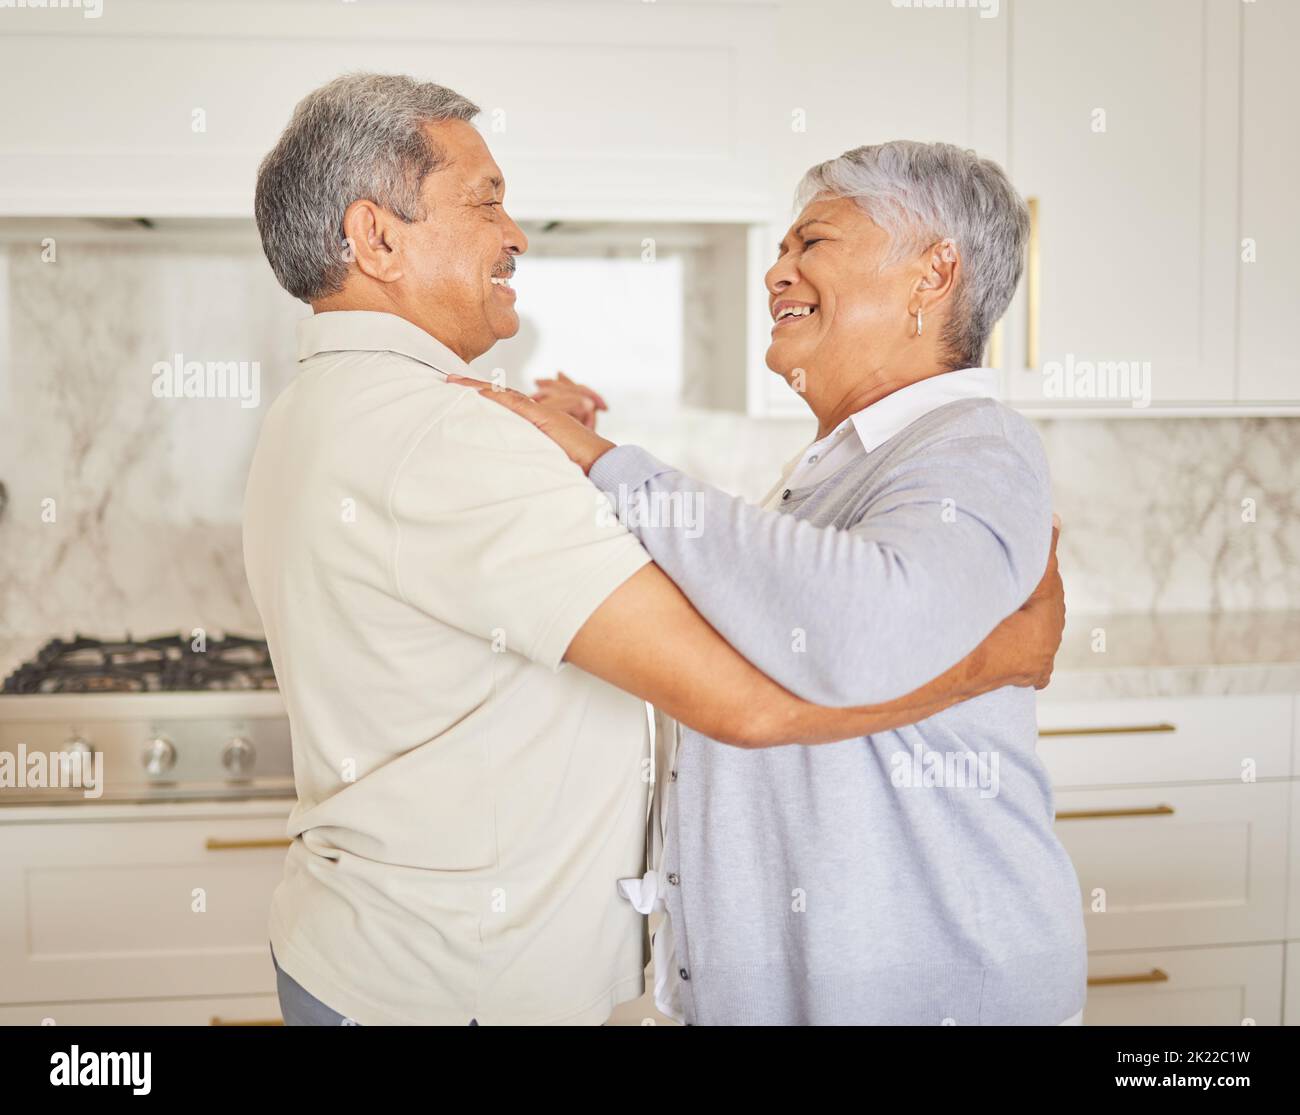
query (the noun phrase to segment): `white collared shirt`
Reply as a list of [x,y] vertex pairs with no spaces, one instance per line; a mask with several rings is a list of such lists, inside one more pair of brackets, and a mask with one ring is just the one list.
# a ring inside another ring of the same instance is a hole
[[871,452],[926,414],[949,403],[965,399],[996,398],[1000,374],[994,368],[967,368],[930,377],[901,388],[845,419],[828,435],[815,441],[786,465],[780,481],[761,503],[769,509],[776,505],[784,492],[813,487],[855,458]]
[[[815,486],[854,459],[871,452],[931,411],[958,400],[996,397],[999,379],[996,369],[968,368],[930,377],[893,392],[841,422],[829,435],[817,440],[786,465],[778,482],[761,504],[771,510],[781,503],[784,492]],[[679,1022],[684,1021],[679,994],[680,979],[672,925],[665,904],[667,882],[663,872],[663,854],[668,832],[667,815],[677,748],[680,740],[680,725],[656,709],[656,779],[651,830],[650,869],[642,878],[620,880],[620,891],[640,913],[663,915],[652,939],[655,1005],[663,1014]]]

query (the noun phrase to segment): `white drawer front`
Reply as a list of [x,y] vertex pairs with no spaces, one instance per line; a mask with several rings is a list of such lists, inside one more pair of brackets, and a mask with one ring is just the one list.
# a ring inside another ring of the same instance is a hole
[[1300,943],[1293,942],[1286,945],[1285,962],[1285,994],[1283,1012],[1283,1024],[1290,1026],[1300,1026]]
[[[1170,786],[1061,792],[1056,795],[1056,830],[1080,877],[1089,950],[1123,949],[1282,940],[1285,914],[1286,850],[1288,782],[1245,785]],[[1104,900],[1105,913],[1092,910]]]
[[1300,778],[1300,693],[1293,698],[1291,721],[1292,752],[1291,757],[1291,775],[1295,778]]
[[1300,940],[1300,781],[1293,781],[1290,785],[1290,838],[1289,861],[1290,865],[1289,904],[1286,919],[1286,938],[1292,940]]
[[261,816],[77,822],[70,806],[68,823],[16,824],[11,813],[0,818],[0,962],[0,1002],[16,1003],[273,993],[275,980],[267,943],[270,899],[283,873],[285,814]]
[[1089,957],[1089,987],[1084,1019],[1086,1025],[1139,1025],[1224,1026],[1248,1024],[1276,1025],[1282,1022],[1282,989],[1283,945],[1269,945],[1120,953]]
[[274,995],[178,1000],[146,1000],[115,1002],[59,1002],[0,1007],[0,1025],[65,1025],[84,1026],[187,1025],[199,1026],[220,1025],[282,1025],[278,998]]
[[1293,698],[1287,695],[1072,702],[1040,701],[1038,711],[1040,737],[1037,750],[1057,787],[1172,783],[1198,781],[1240,781],[1248,770],[1256,778],[1284,778],[1290,775]]

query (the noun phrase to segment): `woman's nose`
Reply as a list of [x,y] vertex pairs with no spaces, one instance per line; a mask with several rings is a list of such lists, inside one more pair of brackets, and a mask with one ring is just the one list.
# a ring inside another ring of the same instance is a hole
[[768,290],[773,294],[779,294],[797,281],[797,270],[787,258],[781,258],[767,272],[765,276],[765,283]]

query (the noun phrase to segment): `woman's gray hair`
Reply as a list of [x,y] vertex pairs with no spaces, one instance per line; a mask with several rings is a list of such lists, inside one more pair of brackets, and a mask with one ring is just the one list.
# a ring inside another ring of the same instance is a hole
[[980,365],[992,330],[1009,305],[1022,272],[1030,225],[1028,208],[1000,166],[951,144],[896,141],[856,148],[808,170],[797,191],[798,203],[801,207],[820,194],[853,199],[893,240],[887,263],[897,261],[940,240],[951,237],[960,252],[962,273],[941,339],[954,368]]
[[306,302],[340,291],[347,275],[348,259],[342,221],[348,205],[359,199],[370,200],[408,222],[426,219],[420,193],[424,178],[443,164],[445,156],[423,131],[426,123],[450,120],[471,121],[480,111],[474,103],[448,88],[402,75],[355,73],[338,77],[299,102],[284,133],[259,168],[255,196],[255,215],[264,251],[276,278],[289,293]]

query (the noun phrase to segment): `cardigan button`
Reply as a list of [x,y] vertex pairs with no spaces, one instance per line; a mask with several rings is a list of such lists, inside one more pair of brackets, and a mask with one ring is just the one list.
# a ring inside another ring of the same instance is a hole
[[688,981],[690,977],[687,970],[684,968],[679,969],[679,974],[680,978],[684,981]]
[[667,875],[667,880],[671,886],[675,886],[679,885],[680,879],[678,874],[674,872]]

